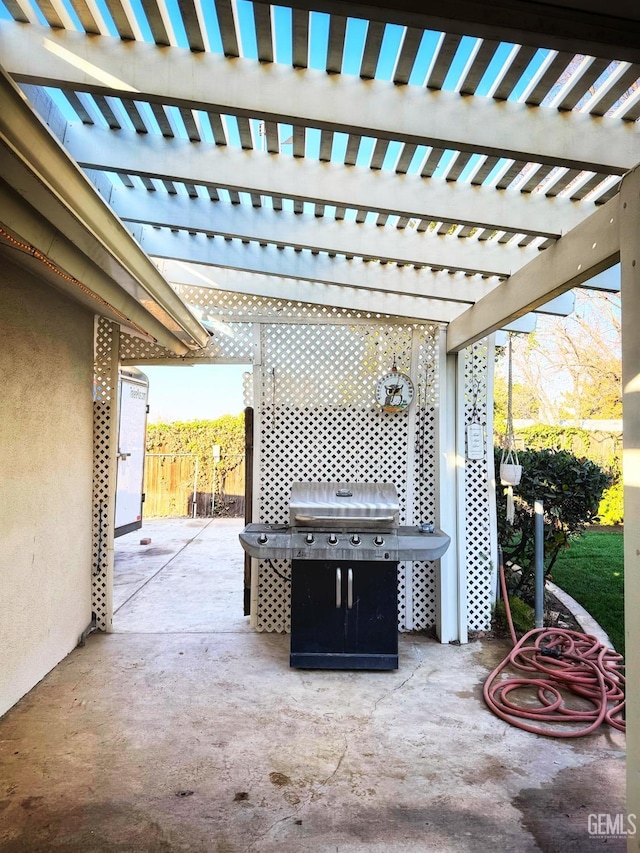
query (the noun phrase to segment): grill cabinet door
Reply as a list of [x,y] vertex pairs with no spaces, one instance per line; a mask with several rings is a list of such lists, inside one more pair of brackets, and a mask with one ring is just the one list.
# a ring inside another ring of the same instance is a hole
[[294,560],[292,566],[291,612],[291,666],[310,668],[345,669],[396,669],[398,664],[397,649],[397,563],[321,561]]
[[293,561],[292,568],[291,607],[291,644],[292,666],[294,654],[311,655],[336,655],[344,652],[345,629],[344,584],[344,572],[335,561],[302,561]]
[[346,607],[346,617],[345,650],[357,655],[380,657],[382,661],[385,655],[393,655],[397,663],[398,628],[397,623],[397,563],[359,562],[352,565],[351,595],[347,589]]

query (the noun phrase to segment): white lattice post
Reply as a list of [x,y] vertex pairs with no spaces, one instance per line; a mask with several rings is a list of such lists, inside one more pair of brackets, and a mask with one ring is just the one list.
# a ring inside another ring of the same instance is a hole
[[498,548],[497,525],[496,490],[495,464],[493,434],[494,430],[494,397],[496,336],[493,334],[488,337],[487,348],[486,393],[485,433],[486,447],[487,481],[488,503],[490,526],[489,544],[491,563],[491,601],[492,607],[495,602],[498,579]]
[[466,450],[466,437],[465,433],[466,421],[467,387],[466,379],[468,366],[467,351],[458,354],[456,366],[456,404],[455,427],[456,491],[457,523],[457,607],[459,640],[462,644],[468,642],[468,559],[469,555],[468,542],[468,508],[469,496],[465,450]]
[[446,356],[446,332],[441,330],[438,350],[439,370],[439,392],[436,454],[437,464],[437,503],[436,522],[451,538],[451,545],[439,562],[436,577],[436,631],[440,642],[446,643],[460,639],[459,612],[459,577],[460,545],[463,545],[462,560],[464,566],[464,537],[459,533],[461,485],[459,479],[461,474],[458,462],[456,427],[458,354]]
[[459,437],[459,452],[463,460],[464,472],[464,505],[466,584],[466,619],[468,630],[488,631],[491,624],[491,611],[495,593],[493,577],[495,569],[495,497],[491,465],[492,448],[487,446],[481,459],[466,452],[465,437],[466,427],[475,418],[479,418],[489,443],[489,428],[493,403],[492,392],[492,360],[491,345],[486,339],[475,344],[464,351],[464,371],[459,378],[463,391],[460,397],[460,406],[458,419]]
[[[418,493],[419,485],[416,479],[416,475],[424,477],[424,473],[416,463],[416,450],[418,443],[418,420],[412,412],[408,419],[408,429],[406,450],[407,454],[406,467],[407,474],[406,517],[406,524],[413,524],[423,520],[418,517],[420,503]],[[399,602],[399,630],[410,631],[414,628],[413,575],[413,562],[407,561],[404,565],[404,600]],[[415,385],[420,389],[420,365],[421,343],[424,336],[424,330],[417,328],[413,330],[411,345],[410,374]],[[413,403],[416,409],[425,404],[425,400],[418,399]],[[402,575],[398,582],[402,583]]]
[[118,378],[119,326],[103,318],[97,318],[95,330],[94,377],[94,443],[92,551],[92,610],[98,630],[110,632],[112,628],[113,607],[112,603],[113,581],[115,505],[117,458]]
[[[253,323],[252,361],[253,365],[252,377],[253,387],[252,395],[254,412],[253,417],[253,462],[252,469],[253,473],[251,518],[255,520],[259,519],[259,503],[261,483],[261,438],[264,410],[262,366],[261,323]],[[257,629],[258,623],[259,589],[259,562],[255,557],[251,559],[250,626]]]
[[[622,321],[622,370],[624,437],[623,463],[624,499],[624,571],[625,593],[625,633],[627,724],[627,812],[640,820],[640,623],[638,619],[638,602],[640,598],[640,334],[640,244],[638,238],[640,231],[640,169],[636,168],[622,180],[619,211],[620,223],[621,295]],[[640,832],[628,840],[628,851],[640,850]]]

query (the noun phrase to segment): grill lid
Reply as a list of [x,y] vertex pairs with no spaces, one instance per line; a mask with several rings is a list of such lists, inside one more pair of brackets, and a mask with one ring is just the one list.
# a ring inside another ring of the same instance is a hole
[[311,527],[319,529],[378,529],[395,530],[399,523],[399,505],[397,493],[394,485],[390,483],[296,482],[291,485],[290,506],[290,526],[295,527]]

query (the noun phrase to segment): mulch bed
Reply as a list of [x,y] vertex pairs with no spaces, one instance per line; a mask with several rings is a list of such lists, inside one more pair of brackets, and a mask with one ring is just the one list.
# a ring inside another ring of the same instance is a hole
[[[571,612],[557,597],[547,590],[545,592],[544,628],[551,628],[566,629],[583,633],[581,626]],[[479,639],[500,639],[509,638],[508,632],[499,630],[493,628],[488,631],[469,631],[469,641]]]

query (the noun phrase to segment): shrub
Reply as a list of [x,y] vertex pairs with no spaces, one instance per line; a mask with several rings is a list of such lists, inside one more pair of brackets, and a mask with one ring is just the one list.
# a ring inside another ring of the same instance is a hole
[[603,492],[602,499],[599,506],[598,516],[600,524],[607,525],[617,525],[623,523],[624,517],[623,482],[620,480]]
[[[544,557],[545,575],[549,576],[560,551],[568,547],[571,539],[581,533],[587,524],[596,521],[603,491],[611,484],[611,476],[590,460],[577,457],[565,450],[540,449],[522,451],[518,456],[523,469],[520,484],[514,490],[515,515],[513,526],[506,520],[506,503],[499,489],[497,504],[498,536],[503,549],[505,563],[512,562],[521,568],[522,572],[510,574],[509,588],[527,601],[533,601],[535,561],[535,520],[534,505],[536,500],[542,500],[544,511]],[[496,447],[496,471],[499,472],[501,450]]]
[[[526,633],[535,627],[535,619],[534,610],[520,598],[516,596],[509,596],[509,604],[513,623],[516,633],[521,635]],[[500,633],[509,633],[509,629],[504,600],[496,601],[493,611],[493,628]]]

